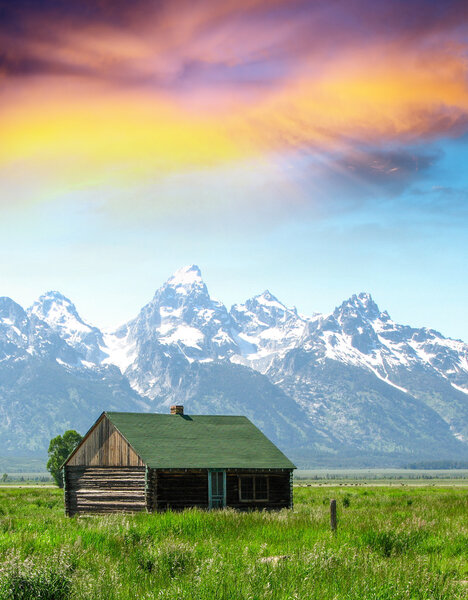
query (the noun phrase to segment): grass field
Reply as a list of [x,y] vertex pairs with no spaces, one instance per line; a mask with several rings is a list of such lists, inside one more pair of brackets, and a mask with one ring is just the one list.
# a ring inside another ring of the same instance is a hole
[[[295,487],[295,511],[241,514],[230,510],[207,512],[192,510],[181,513],[118,515],[69,519],[64,517],[62,492],[55,489],[31,489],[0,488],[0,599],[110,599],[258,600],[262,599],[379,600],[452,600],[468,598],[468,488],[452,487],[385,488],[368,486],[358,488],[326,487]],[[337,498],[339,525],[336,535],[329,530],[329,498]]]

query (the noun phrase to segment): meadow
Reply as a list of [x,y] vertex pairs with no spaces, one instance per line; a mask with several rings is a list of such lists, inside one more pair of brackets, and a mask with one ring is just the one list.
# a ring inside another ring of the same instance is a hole
[[[449,487],[388,488],[367,486],[354,488],[297,486],[294,511],[239,513],[229,510],[207,512],[195,510],[173,513],[99,516],[71,518],[64,517],[62,491],[50,488],[0,488],[0,599],[39,599],[44,600],[89,599],[280,600],[453,600],[468,598],[468,487]],[[329,526],[329,498],[336,498],[338,507],[338,532],[332,533]]]

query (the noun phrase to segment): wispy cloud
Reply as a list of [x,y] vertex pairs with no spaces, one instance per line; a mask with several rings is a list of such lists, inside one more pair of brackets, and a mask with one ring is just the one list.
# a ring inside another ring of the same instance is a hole
[[464,134],[468,129],[467,48],[466,2],[373,2],[362,0],[326,2],[267,0],[149,2],[47,0],[39,3],[0,0],[0,44],[5,50],[0,56],[0,168],[11,174],[23,169],[40,173],[38,194],[42,197],[83,186],[142,184],[189,170],[214,169],[251,160],[269,160],[270,155],[309,156],[303,178],[310,186],[312,169],[318,181],[330,179],[330,186],[347,187],[351,198],[356,190],[381,188],[385,192],[397,192],[431,166],[436,157],[410,150],[423,142]]

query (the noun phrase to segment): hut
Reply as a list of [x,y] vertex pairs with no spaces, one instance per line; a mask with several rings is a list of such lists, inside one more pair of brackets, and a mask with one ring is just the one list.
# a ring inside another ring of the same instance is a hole
[[149,511],[195,507],[206,508],[221,508],[227,506],[241,510],[264,509],[279,509],[292,506],[292,472],[295,466],[265,435],[244,416],[185,415],[182,406],[171,406],[171,414],[104,412],[99,418],[64,464],[65,514]]

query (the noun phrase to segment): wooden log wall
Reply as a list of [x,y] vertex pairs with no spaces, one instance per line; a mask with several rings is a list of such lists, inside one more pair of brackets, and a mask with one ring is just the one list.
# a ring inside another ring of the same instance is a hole
[[105,415],[103,416],[89,433],[75,453],[68,461],[66,465],[75,466],[79,466],[83,465],[92,466],[144,466],[143,462],[133,449]]
[[145,467],[98,467],[66,466],[64,471],[66,489],[65,496],[66,514],[71,516],[78,513],[98,513],[131,512],[146,510],[145,485]]
[[[226,483],[226,501],[228,506],[241,510],[256,510],[289,508],[292,504],[290,478],[290,471],[254,471],[250,472],[246,471],[228,471]],[[239,489],[239,477],[249,475],[264,475],[268,477],[268,500],[264,501],[256,501],[248,502],[240,500]]]
[[[141,467],[100,467],[66,466],[64,474],[65,482],[65,502],[66,514],[126,512],[165,510],[167,509],[180,510],[191,507],[208,508],[208,470],[158,470]],[[240,510],[257,510],[289,508],[292,504],[290,477],[290,471],[244,471],[228,470],[226,480],[226,498],[227,506]],[[263,475],[268,477],[268,500],[246,502],[239,499],[239,476]]]
[[146,506],[148,511],[152,512],[158,509],[157,503],[158,483],[157,470],[147,468],[146,475]]
[[[226,481],[226,505],[241,510],[255,510],[288,508],[292,506],[292,490],[290,481],[291,473],[287,471],[244,471],[228,470]],[[150,469],[148,473],[148,482],[147,507],[148,511],[172,509],[179,510],[192,507],[208,508],[208,472],[204,470],[156,470]],[[264,475],[268,477],[268,500],[248,502],[240,501],[239,490],[239,477],[243,475]]]
[[181,510],[185,508],[195,507],[208,508],[208,474],[206,470],[192,470],[188,471],[180,470],[152,470],[150,477],[152,496],[151,510],[164,510],[168,509]]

